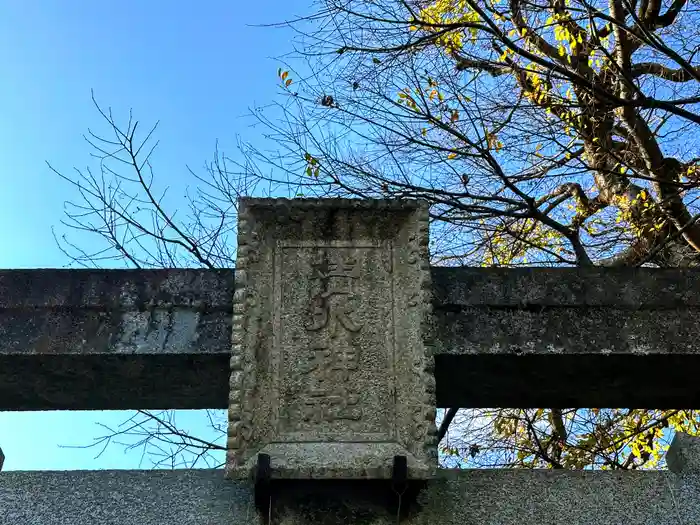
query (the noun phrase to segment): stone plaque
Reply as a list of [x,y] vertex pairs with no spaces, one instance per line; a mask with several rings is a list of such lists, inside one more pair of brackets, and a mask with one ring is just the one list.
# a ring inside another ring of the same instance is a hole
[[273,478],[389,478],[394,455],[406,455],[411,479],[429,478],[437,465],[433,364],[427,344],[427,324],[430,306],[430,274],[428,256],[428,212],[426,204],[414,201],[319,199],[243,199],[239,202],[239,224],[234,309],[226,473],[228,478],[247,478],[253,472],[259,453],[270,454]]

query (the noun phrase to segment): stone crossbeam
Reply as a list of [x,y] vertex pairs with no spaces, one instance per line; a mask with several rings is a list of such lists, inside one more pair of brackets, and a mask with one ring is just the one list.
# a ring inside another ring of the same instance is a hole
[[0,272],[0,410],[83,409],[119,409],[157,407],[188,408],[221,407],[226,401],[228,390],[228,370],[227,355],[230,351],[233,286],[233,272],[229,270],[204,271],[200,270],[10,270]]
[[[405,525],[442,524],[521,525],[525,523],[556,525],[564,523],[587,524],[677,525],[695,523],[692,516],[700,516],[700,475],[675,475],[666,471],[647,472],[633,471],[620,472],[492,470],[467,470],[463,471],[442,471],[419,496],[420,508],[401,523]],[[264,523],[254,507],[251,486],[244,481],[226,481],[221,470],[173,470],[169,471],[127,471],[5,472],[0,475],[0,524],[83,525],[93,524],[126,525],[196,525],[255,525]],[[347,490],[325,490],[323,494],[305,494],[301,483],[273,501],[270,510],[273,524],[309,525],[330,523],[396,525],[396,516],[389,513],[381,503],[361,500],[355,490],[351,499]]]
[[[220,470],[187,470],[149,471],[13,471],[0,474],[0,524],[75,525],[99,523],[113,525],[227,524],[254,525],[265,523],[309,525],[332,523],[390,525],[396,523],[396,495],[376,489],[371,480],[330,482],[308,485],[297,480],[270,496],[264,517],[255,508],[251,482],[244,480],[226,480]],[[426,482],[416,501],[401,517],[404,525],[477,523],[487,525],[519,525],[526,522],[547,525],[570,523],[590,525],[600,524],[675,525],[697,523],[693,516],[700,516],[700,499],[696,498],[700,487],[700,439],[679,433],[675,436],[667,456],[669,471],[482,470],[443,470]]]
[[[432,272],[434,346],[437,406],[488,407],[551,407],[555,406],[689,408],[700,405],[700,385],[694,372],[700,368],[700,272],[689,270],[626,269],[486,269],[433,267]],[[228,389],[234,281],[233,270],[0,270],[0,410],[175,408],[226,408]]]

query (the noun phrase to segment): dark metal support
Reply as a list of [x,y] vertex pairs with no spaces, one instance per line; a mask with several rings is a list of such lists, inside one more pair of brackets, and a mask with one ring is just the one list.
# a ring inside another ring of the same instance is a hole
[[392,486],[397,493],[402,493],[407,488],[408,476],[408,469],[406,456],[395,455],[393,460],[392,479]]
[[255,474],[254,497],[255,506],[260,513],[266,524],[268,518],[271,494],[271,477],[272,471],[270,454],[258,454],[257,463]]
[[416,502],[418,494],[427,485],[425,480],[409,479],[407,456],[398,455],[393,457],[391,479],[344,480],[340,479],[272,479],[271,455],[262,453],[257,455],[257,463],[254,474],[254,502],[263,523],[270,525],[272,508],[284,501],[313,497],[317,502],[325,498],[329,508],[338,505],[340,509],[349,495],[384,505],[389,514],[400,519],[405,519],[417,511]]

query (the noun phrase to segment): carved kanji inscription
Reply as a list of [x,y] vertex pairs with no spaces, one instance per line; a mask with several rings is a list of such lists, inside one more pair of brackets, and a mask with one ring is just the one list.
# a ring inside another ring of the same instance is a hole
[[[335,246],[315,246],[281,245],[278,256],[279,280],[280,342],[283,355],[279,384],[283,399],[280,410],[279,433],[296,434],[299,440],[336,439],[369,440],[381,438],[392,439],[395,428],[395,401],[392,397],[391,386],[393,375],[393,340],[391,267],[379,264],[382,252],[378,247],[336,244]],[[377,267],[372,277],[360,279],[362,267]]]

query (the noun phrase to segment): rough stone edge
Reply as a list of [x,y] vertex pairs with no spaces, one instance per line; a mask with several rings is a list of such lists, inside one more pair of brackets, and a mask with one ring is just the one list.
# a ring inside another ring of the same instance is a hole
[[430,221],[429,214],[429,202],[422,200],[414,201],[416,208],[414,212],[415,220],[416,247],[419,255],[418,303],[421,309],[419,313],[421,320],[418,328],[419,332],[418,336],[422,343],[422,355],[414,356],[414,369],[418,375],[424,398],[422,414],[423,420],[419,423],[424,425],[423,434],[423,453],[429,462],[432,469],[429,475],[434,477],[438,464],[436,414],[436,385],[435,378],[434,345],[432,329],[432,277],[430,265],[429,242]]
[[[436,469],[426,462],[425,458],[407,452],[407,448],[399,441],[387,443],[355,443],[351,450],[348,443],[321,442],[312,444],[318,447],[305,447],[303,443],[282,443],[278,442],[263,444],[258,453],[268,454],[274,457],[284,457],[286,461],[273,465],[273,478],[277,480],[288,479],[299,480],[347,481],[387,479],[392,478],[393,460],[394,455],[403,455],[407,457],[409,479],[422,480],[435,478]],[[251,456],[242,468],[241,472],[254,471],[257,465],[257,456]],[[307,456],[307,451],[313,451],[314,448],[323,448],[325,453],[322,457],[317,455],[312,459]],[[296,462],[301,457],[301,463]],[[242,479],[240,476],[232,479]]]
[[240,208],[245,207],[249,209],[255,208],[262,209],[273,209],[281,207],[303,209],[303,210],[324,208],[357,209],[367,210],[376,209],[399,210],[413,210],[420,209],[426,201],[413,199],[359,199],[337,198],[265,198],[241,197],[239,200],[239,219],[240,217]]
[[251,207],[255,204],[249,199],[239,199],[236,268],[235,274],[232,321],[228,417],[225,476],[229,479],[240,461],[240,454],[245,450],[252,431],[249,414],[252,407],[247,406],[245,377],[254,373],[254,364],[245,353],[247,348],[245,335],[254,331],[245,322],[257,316],[257,312],[247,316],[248,308],[256,309],[255,298],[248,286],[248,265],[255,259],[259,238],[257,233],[252,230],[253,217]]

